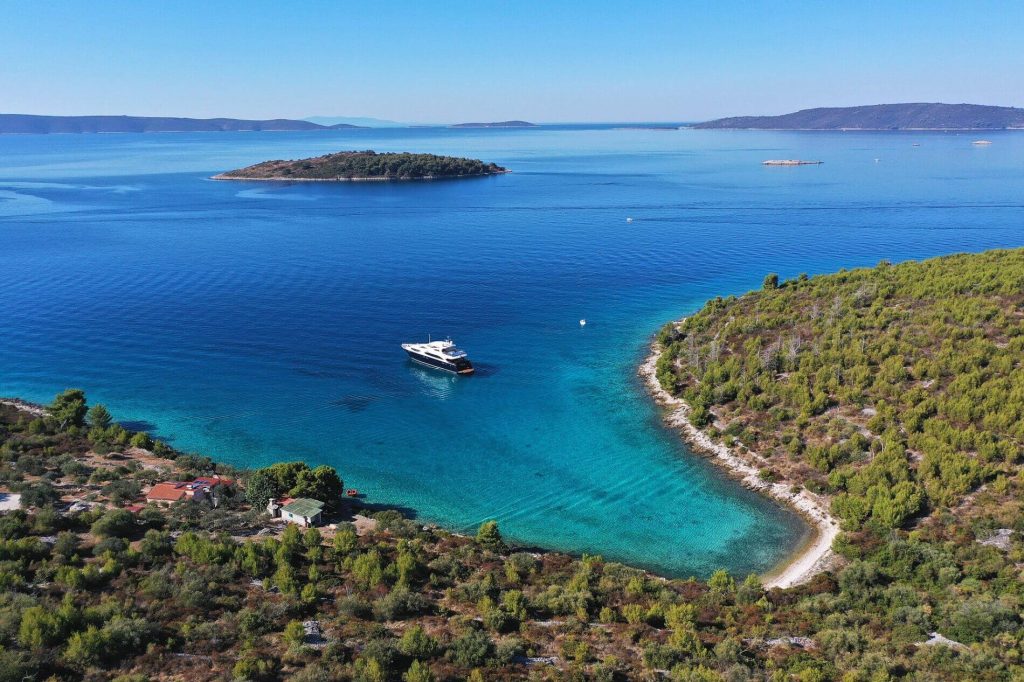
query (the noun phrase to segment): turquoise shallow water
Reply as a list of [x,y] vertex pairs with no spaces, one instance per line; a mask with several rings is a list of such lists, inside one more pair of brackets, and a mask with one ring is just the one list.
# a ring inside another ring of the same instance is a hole
[[[249,467],[289,457],[331,463],[374,501],[406,506],[422,517],[462,531],[495,517],[507,535],[526,544],[608,556],[674,575],[706,575],[721,565],[737,573],[768,569],[801,543],[807,530],[798,518],[727,480],[663,429],[635,374],[650,336],[664,322],[692,311],[709,297],[757,288],[768,270],[784,276],[1022,243],[1024,134],[987,134],[996,144],[978,149],[963,135],[614,130],[609,127],[553,127],[530,130],[389,130],[329,133],[0,136],[0,393],[44,401],[66,386],[80,386],[122,418],[147,426],[175,444]],[[487,179],[419,184],[246,184],[209,181],[212,173],[269,158],[294,158],[354,147],[470,155],[509,166],[515,173]],[[459,380],[409,364],[397,344],[428,335],[452,334],[470,352],[480,372]],[[761,159],[823,158],[818,167],[763,168]]]

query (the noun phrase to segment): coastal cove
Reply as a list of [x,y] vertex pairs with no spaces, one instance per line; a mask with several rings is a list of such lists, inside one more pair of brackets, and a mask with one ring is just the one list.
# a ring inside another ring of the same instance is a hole
[[706,455],[748,489],[755,490],[793,509],[807,520],[814,530],[797,551],[763,576],[765,588],[786,588],[805,583],[822,571],[831,568],[835,561],[832,545],[839,532],[839,523],[831,514],[828,500],[805,489],[793,492],[794,481],[765,481],[758,474],[764,463],[759,453],[747,453],[745,458],[721,442],[714,440],[691,424],[688,418],[691,409],[685,402],[666,391],[656,377],[656,365],[665,349],[656,342],[638,372],[653,399],[665,410],[664,421],[667,426],[678,431],[695,454]]
[[[580,126],[505,130],[355,130],[238,137],[220,133],[0,139],[0,228],[7,246],[0,257],[7,276],[0,285],[0,393],[45,402],[67,385],[81,386],[122,416],[184,448],[247,467],[292,458],[332,464],[374,500],[411,509],[421,517],[464,532],[493,517],[511,540],[552,549],[598,553],[668,575],[768,572],[808,539],[801,520],[692,456],[664,426],[635,374],[655,329],[716,297],[756,288],[768,270],[785,276],[1021,243],[1021,140],[995,132],[990,149],[971,148],[969,137],[948,135],[643,131]],[[271,158],[289,158],[370,147],[383,151],[417,149],[491,160],[516,172],[465,183],[252,185],[209,182],[210,174]],[[450,334],[472,354],[480,375],[461,381],[407,365],[397,344],[430,334]],[[765,170],[764,158],[822,158],[827,164],[813,168]]]

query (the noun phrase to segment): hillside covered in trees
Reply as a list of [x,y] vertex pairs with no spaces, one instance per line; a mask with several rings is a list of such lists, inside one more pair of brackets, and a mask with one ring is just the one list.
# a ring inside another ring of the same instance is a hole
[[968,104],[920,103],[901,103],[848,107],[828,107],[808,109],[777,116],[744,116],[719,119],[693,125],[699,129],[760,129],[793,130],[993,130],[1024,128],[1024,108]]
[[81,133],[142,133],[165,132],[230,132],[333,130],[358,127],[350,124],[322,125],[308,121],[284,119],[253,120],[225,118],[202,119],[174,117],[114,116],[62,116],[7,114],[0,114],[0,134],[58,134]]
[[813,487],[837,494],[833,510],[853,528],[872,520],[895,528],[921,515],[953,506],[981,484],[1016,475],[1024,431],[1024,257],[1024,250],[957,256],[811,278],[802,277],[780,284],[770,275],[763,290],[737,298],[711,300],[698,314],[663,332],[670,349],[662,358],[660,380],[691,404],[691,421],[698,426],[714,425],[725,437],[755,450]]
[[[661,385],[690,404],[690,422],[740,452],[755,453],[765,479],[780,478],[826,495],[844,530],[834,548],[852,562],[839,577],[859,572],[866,580],[855,599],[823,600],[851,611],[826,617],[848,633],[866,635],[884,622],[894,642],[916,626],[939,627],[938,614],[970,615],[973,625],[957,628],[957,634],[1004,660],[1020,661],[1023,553],[1018,538],[1024,526],[1021,504],[1024,416],[1024,249],[903,263],[780,282],[776,275],[766,276],[763,289],[743,296],[714,299],[682,323],[667,325],[658,336],[663,348],[657,370]],[[879,616],[867,618],[854,614],[871,603]]]
[[289,161],[281,160],[268,161],[218,175],[214,179],[243,180],[318,180],[325,181],[356,180],[406,180],[482,176],[508,172],[502,166],[473,159],[425,154],[397,153],[377,153],[373,151],[346,151],[313,158]]

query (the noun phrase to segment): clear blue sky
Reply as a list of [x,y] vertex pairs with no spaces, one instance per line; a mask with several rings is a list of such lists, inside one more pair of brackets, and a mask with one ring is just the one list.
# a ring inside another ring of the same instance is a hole
[[248,117],[369,116],[416,122],[521,119],[537,121],[689,121],[728,115],[784,112],[814,106],[923,101],[1024,105],[1024,2],[949,1],[831,2],[585,2],[480,1],[268,2],[82,0],[78,2],[5,0],[0,8],[0,113],[175,115]]

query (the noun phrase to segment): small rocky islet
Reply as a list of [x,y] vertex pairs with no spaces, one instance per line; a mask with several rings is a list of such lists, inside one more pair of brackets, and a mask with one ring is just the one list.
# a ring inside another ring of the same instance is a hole
[[418,153],[380,153],[368,151],[344,151],[300,160],[271,160],[216,175],[213,179],[224,180],[323,181],[387,181],[422,180],[487,176],[510,172],[505,167],[475,159]]

